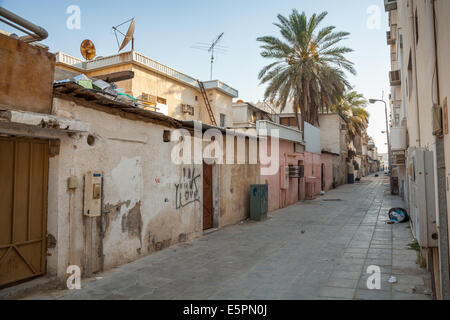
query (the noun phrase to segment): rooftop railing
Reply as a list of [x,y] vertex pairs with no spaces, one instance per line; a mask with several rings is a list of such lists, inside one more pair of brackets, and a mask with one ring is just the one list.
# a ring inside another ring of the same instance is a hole
[[[135,62],[165,75],[199,89],[199,86],[196,79],[147,57],[135,51],[130,51],[111,56],[98,58],[90,61],[84,61],[61,52],[56,53],[56,60],[57,62],[69,65],[79,69],[88,71],[100,68],[123,63],[131,62]],[[222,82],[217,80],[209,81],[204,82],[205,89],[218,89],[234,97],[238,97],[238,91]]]

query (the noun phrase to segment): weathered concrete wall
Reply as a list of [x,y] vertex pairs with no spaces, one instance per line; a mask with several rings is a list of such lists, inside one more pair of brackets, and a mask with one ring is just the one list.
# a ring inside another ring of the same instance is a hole
[[232,106],[233,116],[233,126],[244,125],[248,125],[251,118],[251,116],[249,108],[247,104],[243,103],[241,104],[235,104]]
[[305,144],[305,151],[309,152],[314,153],[320,154],[322,149],[321,148],[321,130],[318,128],[306,122],[305,121],[305,126],[304,130],[305,132],[304,136]]
[[[81,183],[75,194],[75,256],[72,260],[86,269],[91,267],[94,272],[99,266],[99,259],[96,253],[99,245],[98,233],[99,217],[93,220],[94,237],[91,245],[90,238],[90,218],[82,216],[83,202],[83,175],[89,171],[102,171],[104,175],[104,208],[109,210],[105,220],[105,237],[104,242],[105,268],[110,268],[136,259],[141,256],[164,248],[180,241],[186,241],[202,234],[202,166],[190,166],[174,165],[170,160],[172,143],[163,143],[163,132],[167,127],[121,118],[58,99],[55,99],[55,114],[66,116],[91,123],[91,133],[95,138],[95,143],[89,146],[84,135],[62,138],[60,154],[50,162],[50,171],[56,180],[49,183],[58,186],[57,193],[48,195],[50,200],[58,203],[52,205],[54,211],[49,211],[49,220],[53,227],[58,243],[58,259],[57,274],[65,276],[65,269],[69,260],[68,243],[69,225],[68,221],[69,195],[65,186],[67,178],[73,173]],[[188,195],[190,204],[184,205],[177,200],[177,187],[182,185],[194,188]]]
[[251,165],[247,164],[240,165],[236,164],[232,165],[225,165],[219,165],[219,194],[220,210],[219,227],[222,227],[233,224],[248,218],[250,213],[250,184],[260,184],[260,166],[255,164]]
[[[207,93],[208,96],[211,101],[211,107],[213,111],[217,125],[220,126],[220,114],[224,114],[226,118],[225,127],[231,127],[233,124],[232,98],[232,97],[225,94],[217,90],[208,90]],[[210,123],[209,117],[205,106],[205,115],[202,119],[204,123]]]
[[[117,82],[117,85],[136,98],[141,98],[143,93],[149,94],[166,99],[169,111],[168,115],[179,120],[197,120],[207,124],[211,124],[211,120],[207,111],[205,103],[199,89],[193,87],[158,73],[134,64],[128,63],[126,64],[109,66],[98,69],[85,72],[87,76],[94,77],[98,75],[123,71],[133,71],[135,75],[133,79]],[[232,105],[232,97],[214,89],[206,91],[208,96],[215,119],[218,125],[220,125],[220,113],[226,114],[226,126],[232,126],[233,122]],[[186,104],[194,107],[194,115],[182,112],[182,104]],[[58,67],[63,69],[74,70],[68,66],[60,63]]]
[[[437,43],[437,55],[440,81],[439,82],[440,99],[439,104],[442,106],[447,105],[447,113],[443,115],[443,121],[448,124],[450,123],[448,107],[450,103],[450,62],[448,58],[448,55],[450,51],[450,44],[448,32],[450,25],[449,17],[450,13],[450,2],[443,0],[437,0],[436,3]],[[445,164],[447,175],[450,175],[450,134],[446,133],[444,136]],[[448,187],[446,192],[447,196],[447,210],[448,220],[450,220],[450,190]],[[449,225],[449,235],[450,233],[450,223]]]
[[0,107],[3,109],[17,109],[27,111],[42,113],[49,113],[51,108],[52,102],[53,78],[55,67],[55,56],[43,49],[35,46],[30,45],[22,41],[0,34]]
[[341,137],[339,134],[340,130],[341,118],[336,114],[323,114],[319,115],[321,147],[321,150],[336,154],[341,154]]

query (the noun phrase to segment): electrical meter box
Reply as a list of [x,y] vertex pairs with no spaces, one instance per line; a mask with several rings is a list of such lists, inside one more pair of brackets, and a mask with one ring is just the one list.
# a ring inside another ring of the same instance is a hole
[[290,189],[289,188],[289,166],[281,166],[280,169],[280,188],[284,190]]
[[101,216],[102,188],[102,173],[98,172],[87,172],[85,176],[84,199],[84,216],[95,217]]

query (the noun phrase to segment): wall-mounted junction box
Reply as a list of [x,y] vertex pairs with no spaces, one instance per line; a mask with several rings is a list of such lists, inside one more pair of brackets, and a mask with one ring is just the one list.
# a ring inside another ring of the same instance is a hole
[[281,166],[280,169],[280,188],[285,190],[289,189],[289,166]]
[[84,216],[95,217],[101,216],[101,208],[102,186],[102,174],[99,172],[87,172],[85,176],[84,197]]

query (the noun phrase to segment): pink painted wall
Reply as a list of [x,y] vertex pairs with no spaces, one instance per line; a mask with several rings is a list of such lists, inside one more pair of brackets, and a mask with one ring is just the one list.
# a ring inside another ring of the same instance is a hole
[[[321,170],[322,160],[321,155],[308,152],[298,153],[294,153],[294,143],[290,141],[279,140],[279,167],[291,165],[299,166],[299,160],[305,167],[305,178],[300,180],[300,200],[305,200],[305,179],[314,181],[314,192],[316,196],[321,192]],[[286,207],[299,201],[298,188],[299,183],[297,178],[289,179],[289,187],[287,190],[281,189],[281,169],[275,175],[261,175],[261,183],[267,183],[269,192],[269,212]],[[325,156],[325,177],[326,185],[330,188],[333,180],[332,161],[331,157]],[[268,149],[270,155],[271,149],[270,139]]]
[[[267,183],[269,192],[269,200],[268,198],[269,211],[273,211],[282,208],[286,207],[291,204],[298,202],[298,179],[289,179],[289,187],[287,190],[281,189],[281,172],[280,168],[283,166],[294,165],[298,165],[298,161],[304,161],[304,155],[300,153],[294,153],[294,143],[291,141],[279,140],[279,169],[275,175],[261,175],[261,183]],[[271,154],[271,144],[269,138],[268,146],[269,154]]]
[[328,191],[332,189],[333,179],[333,154],[323,153],[321,155],[321,161],[324,165],[324,170],[325,190],[323,191]]

